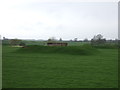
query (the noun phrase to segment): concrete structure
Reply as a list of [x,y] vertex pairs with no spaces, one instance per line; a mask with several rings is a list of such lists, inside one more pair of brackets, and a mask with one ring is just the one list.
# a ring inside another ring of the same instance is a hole
[[67,43],[57,43],[53,42],[55,43],[47,43],[47,46],[67,46],[69,44]]

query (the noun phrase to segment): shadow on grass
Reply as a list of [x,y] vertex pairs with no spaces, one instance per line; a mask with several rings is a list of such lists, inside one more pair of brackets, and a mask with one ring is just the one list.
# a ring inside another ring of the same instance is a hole
[[19,48],[16,52],[15,50],[15,53],[42,53],[53,54],[54,53],[59,54],[63,54],[78,55],[91,55],[95,54],[99,52],[100,51],[95,48],[89,45],[75,46],[46,46],[34,45],[30,45],[23,48]]

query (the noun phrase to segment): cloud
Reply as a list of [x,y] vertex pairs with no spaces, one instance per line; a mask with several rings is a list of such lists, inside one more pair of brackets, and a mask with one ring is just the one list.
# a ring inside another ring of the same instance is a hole
[[0,16],[0,26],[1,24],[0,30],[2,31],[0,31],[3,36],[14,38],[14,37],[23,38],[39,38],[46,39],[53,36],[57,37],[61,37],[65,39],[70,39],[76,37],[80,38],[81,39],[87,38],[91,38],[96,34],[100,33],[104,35],[105,37],[110,38],[117,38],[117,19],[118,21],[117,14],[118,16],[117,9],[117,3],[41,3],[37,0],[33,1],[34,0],[27,1],[29,0],[21,0],[15,1],[17,0],[8,1],[6,4],[6,0],[2,0],[2,5],[0,10],[2,14]]

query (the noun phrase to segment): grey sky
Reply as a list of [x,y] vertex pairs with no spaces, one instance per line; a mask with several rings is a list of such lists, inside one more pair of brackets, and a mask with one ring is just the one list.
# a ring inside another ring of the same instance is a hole
[[7,3],[7,5],[2,5],[1,8],[2,15],[0,17],[0,31],[1,35],[10,38],[32,39],[47,39],[50,37],[56,37],[57,39],[62,38],[66,40],[75,39],[73,38],[84,39],[86,38],[91,39],[94,35],[98,34],[102,34],[105,38],[109,39],[113,39],[118,38],[118,3],[116,2],[77,2],[79,3],[74,2],[70,3],[71,2],[59,3],[54,3],[56,2],[48,3],[44,3],[33,1],[32,2],[26,1],[27,2],[15,3],[16,4],[11,3]]

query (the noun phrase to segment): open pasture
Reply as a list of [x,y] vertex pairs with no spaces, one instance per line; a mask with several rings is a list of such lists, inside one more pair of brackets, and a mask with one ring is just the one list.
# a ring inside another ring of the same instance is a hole
[[[79,51],[79,54],[73,54],[69,53],[71,50],[69,52],[69,49],[65,49],[63,50],[64,47],[60,47],[58,51],[60,50],[59,54],[56,52],[54,53],[55,48],[51,54],[51,52],[48,46],[45,53],[41,52],[41,47],[37,47],[35,51],[35,47],[29,48],[24,48],[7,46],[3,46],[3,56],[2,54],[3,62],[2,60],[3,68],[3,88],[117,88],[118,82],[118,50],[116,49],[97,49],[91,48],[89,47],[87,51],[85,48],[81,49],[82,50],[87,53],[87,54],[81,54]],[[75,53],[76,50],[73,46],[73,52]],[[64,50],[68,52],[67,53],[63,53]],[[93,53],[92,54],[88,54],[89,53]],[[31,51],[28,50],[32,49],[31,50]]]

